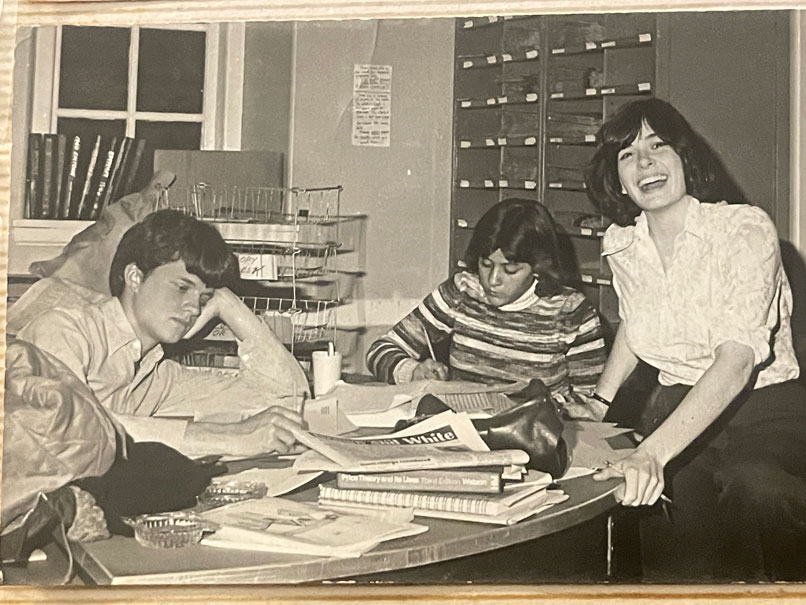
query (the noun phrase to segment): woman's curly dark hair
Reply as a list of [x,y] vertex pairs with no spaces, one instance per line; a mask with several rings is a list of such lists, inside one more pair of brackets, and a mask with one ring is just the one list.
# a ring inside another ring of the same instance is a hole
[[631,102],[619,109],[600,129],[597,138],[599,145],[586,170],[585,179],[588,195],[601,212],[623,227],[632,224],[641,211],[629,196],[623,193],[618,173],[617,158],[620,151],[631,144],[638,135],[644,122],[666,143],[675,151],[682,161],[687,193],[703,201],[716,201],[717,169],[716,161],[709,147],[679,112],[669,103],[659,99],[653,98]]
[[570,283],[569,277],[563,269],[557,238],[556,225],[549,211],[537,201],[519,198],[509,198],[498,203],[489,209],[479,220],[476,225],[465,255],[465,262],[468,270],[477,273],[480,259],[488,257],[499,249],[510,262],[528,263],[538,277],[537,293],[542,296],[557,294],[562,287]]

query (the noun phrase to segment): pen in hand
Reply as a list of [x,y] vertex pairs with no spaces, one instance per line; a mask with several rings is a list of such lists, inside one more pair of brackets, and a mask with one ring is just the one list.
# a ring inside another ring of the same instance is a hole
[[436,361],[436,356],[431,342],[429,336],[427,328],[423,324],[423,332],[425,340],[430,356],[432,360]]

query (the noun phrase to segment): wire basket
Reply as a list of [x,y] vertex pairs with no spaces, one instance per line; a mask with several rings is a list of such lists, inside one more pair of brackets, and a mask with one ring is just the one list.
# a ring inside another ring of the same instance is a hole
[[305,278],[325,275],[330,269],[330,262],[339,247],[334,243],[242,242],[231,242],[230,247],[238,258],[241,271],[241,278],[248,279],[274,281],[286,281],[295,278]]
[[175,209],[200,219],[210,221],[288,224],[321,223],[337,221],[339,217],[341,186],[310,189],[297,188],[217,186],[200,183],[189,188],[172,188],[162,190],[160,206]]
[[281,341],[288,342],[289,323],[292,343],[311,342],[335,338],[335,309],[340,302],[336,300],[314,300],[266,297],[242,297],[243,302],[257,315],[270,326]]

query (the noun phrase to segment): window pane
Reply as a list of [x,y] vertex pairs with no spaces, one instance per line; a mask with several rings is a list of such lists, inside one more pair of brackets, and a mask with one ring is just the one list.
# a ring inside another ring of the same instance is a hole
[[138,74],[137,111],[185,113],[201,113],[203,106],[203,94],[206,38],[205,32],[149,29],[141,29]]
[[80,135],[88,140],[98,135],[123,137],[125,134],[125,120],[97,120],[81,118],[59,118],[57,124],[57,133],[69,136]]
[[145,138],[148,142],[147,146],[153,149],[200,149],[201,143],[201,122],[172,122],[136,121],[135,138]]
[[61,67],[59,83],[59,107],[64,108],[125,110],[127,103],[128,75],[128,62],[130,30],[125,28],[64,26],[62,30]]
[[135,138],[145,138],[147,142],[145,147],[141,164],[135,183],[135,190],[139,190],[147,185],[153,173],[153,158],[155,149],[201,149],[201,123],[171,122],[136,121]]

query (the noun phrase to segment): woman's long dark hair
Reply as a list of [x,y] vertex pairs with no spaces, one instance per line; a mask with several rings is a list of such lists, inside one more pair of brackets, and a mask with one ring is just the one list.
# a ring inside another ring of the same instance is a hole
[[537,293],[542,296],[556,294],[562,287],[570,282],[562,267],[555,223],[547,209],[542,205],[532,200],[517,198],[510,198],[500,202],[491,208],[481,217],[476,225],[465,255],[465,261],[469,271],[478,272],[479,260],[488,257],[499,249],[510,262],[528,263],[538,277]]
[[639,134],[644,122],[666,143],[675,151],[682,161],[687,193],[703,201],[718,201],[720,193],[718,176],[721,172],[718,160],[710,148],[685,119],[671,104],[656,98],[652,98],[633,102],[624,106],[603,125],[598,134],[599,145],[587,169],[585,178],[588,195],[601,212],[622,226],[632,224],[635,218],[641,211],[628,195],[623,193],[618,173],[617,158],[620,151],[631,144]]

